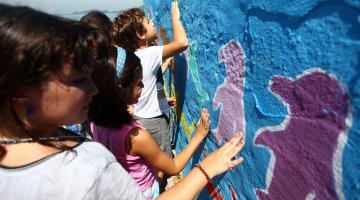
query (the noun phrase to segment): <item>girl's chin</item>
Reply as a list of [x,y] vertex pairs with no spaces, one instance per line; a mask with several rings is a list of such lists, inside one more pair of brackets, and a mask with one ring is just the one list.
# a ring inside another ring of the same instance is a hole
[[76,121],[75,124],[78,123],[82,123],[88,119],[88,112],[86,112],[88,111],[84,112],[80,114],[79,115],[76,120],[73,121]]
[[128,104],[131,105],[138,103],[138,99],[130,101],[129,102]]

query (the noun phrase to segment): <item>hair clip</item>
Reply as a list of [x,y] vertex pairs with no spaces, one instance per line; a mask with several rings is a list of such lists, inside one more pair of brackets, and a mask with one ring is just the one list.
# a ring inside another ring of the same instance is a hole
[[126,58],[126,53],[125,49],[121,48],[122,47],[117,47],[117,55],[116,70],[115,74],[116,78],[116,80],[119,80],[121,76],[122,70],[124,66]]

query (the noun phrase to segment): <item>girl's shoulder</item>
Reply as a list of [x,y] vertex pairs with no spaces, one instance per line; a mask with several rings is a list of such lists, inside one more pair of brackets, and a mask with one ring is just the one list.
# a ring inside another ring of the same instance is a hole
[[139,121],[135,120],[132,121],[128,123],[126,123],[122,125],[118,128],[111,128],[103,127],[99,125],[97,125],[93,122],[90,123],[90,129],[93,133],[96,132],[121,132],[128,131],[134,128],[143,128],[143,126]]
[[150,46],[148,47],[136,50],[135,53],[143,62],[144,59],[148,60],[157,59],[158,56],[162,56],[162,53],[164,46]]
[[116,159],[112,153],[104,146],[102,144],[95,141],[94,141],[89,140],[84,142],[80,145],[73,149],[76,155],[76,160],[82,167],[86,167],[90,170],[95,170],[106,168],[109,163],[116,162]]
[[141,123],[141,122],[137,120],[133,120],[129,125],[130,127],[137,128],[144,128],[144,127]]

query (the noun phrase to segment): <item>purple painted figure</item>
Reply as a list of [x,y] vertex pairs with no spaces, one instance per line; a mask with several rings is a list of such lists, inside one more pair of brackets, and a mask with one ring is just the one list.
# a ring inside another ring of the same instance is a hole
[[218,109],[220,105],[221,108],[217,130],[214,133],[217,145],[220,145],[221,141],[227,142],[233,137],[235,133],[240,132],[244,133],[244,115],[243,92],[245,76],[245,57],[244,52],[240,44],[236,40],[232,40],[222,47],[219,52],[219,57],[221,61],[225,63],[226,69],[226,78],[223,84],[219,86],[215,94],[213,105],[214,110]]
[[338,140],[340,135],[346,133],[349,125],[347,122],[351,113],[349,98],[342,84],[337,80],[319,69],[315,71],[308,72],[294,81],[281,77],[273,77],[270,89],[281,98],[288,107],[289,115],[285,120],[287,122],[281,130],[276,131],[269,129],[260,133],[255,139],[255,143],[264,145],[272,149],[274,165],[269,167],[272,172],[272,177],[269,178],[270,183],[266,191],[258,190],[256,192],[259,199],[290,199],[294,200],[315,199],[328,200],[337,199],[335,178],[336,174],[335,165],[339,165],[341,171],[341,159],[337,160],[336,152],[342,155],[343,149],[339,152],[338,149],[341,142],[345,143],[346,140]]

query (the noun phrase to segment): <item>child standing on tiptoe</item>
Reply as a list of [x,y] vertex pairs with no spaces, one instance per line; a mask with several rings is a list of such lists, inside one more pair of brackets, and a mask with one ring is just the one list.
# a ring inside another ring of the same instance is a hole
[[134,52],[140,58],[143,69],[142,76],[143,88],[139,99],[135,106],[134,115],[151,134],[160,146],[160,148],[170,156],[172,156],[170,139],[169,138],[169,121],[166,114],[169,110],[169,106],[164,92],[161,69],[162,61],[183,51],[188,47],[188,39],[184,29],[180,21],[180,13],[177,2],[173,2],[171,9],[171,18],[173,29],[173,41],[163,46],[151,46],[157,38],[156,28],[152,20],[146,17],[143,10],[136,8],[128,10],[116,17],[113,23],[113,37],[115,45],[122,47],[127,50]]

